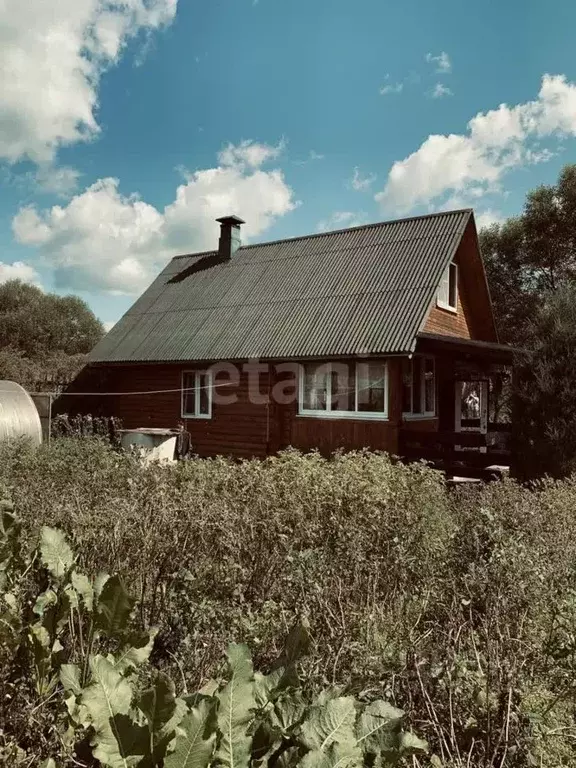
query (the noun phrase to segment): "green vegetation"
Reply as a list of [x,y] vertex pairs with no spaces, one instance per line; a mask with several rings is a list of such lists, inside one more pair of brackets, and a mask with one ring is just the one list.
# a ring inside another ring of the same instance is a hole
[[[523,349],[516,359],[516,374],[510,400],[513,413],[515,472],[519,478],[532,479],[546,474],[556,477],[568,476],[576,467],[576,368],[574,364],[576,345],[576,165],[567,165],[561,172],[556,185],[539,187],[528,194],[522,215],[480,232],[480,242],[501,340]],[[508,392],[500,393],[501,406],[508,411]]]
[[[58,704],[62,686],[50,671],[58,663],[78,665],[81,692],[93,685],[93,663],[87,662],[90,616],[101,633],[90,653],[106,660],[148,648],[151,656],[131,670],[129,708],[118,713],[121,723],[147,735],[151,752],[171,734],[170,716],[161,715],[153,729],[141,704],[145,692],[164,686],[155,700],[191,708],[178,727],[188,733],[205,698],[189,698],[189,691],[200,691],[217,713],[204,740],[213,739],[213,763],[224,762],[222,724],[216,724],[230,674],[222,677],[221,660],[231,642],[244,644],[253,651],[255,667],[269,674],[248,679],[255,698],[261,682],[278,680],[279,639],[297,625],[306,626],[311,648],[299,663],[301,688],[288,694],[302,700],[311,718],[318,703],[348,711],[349,723],[381,707],[391,716],[396,707],[407,712],[405,728],[429,742],[429,753],[408,758],[414,765],[455,768],[492,766],[553,768],[576,763],[576,640],[576,482],[544,482],[530,490],[508,481],[459,492],[449,491],[440,476],[421,466],[402,466],[384,455],[363,453],[335,456],[331,461],[290,452],[262,461],[236,463],[222,459],[144,468],[135,459],[96,440],[59,440],[34,452],[25,446],[0,445],[0,485],[9,493],[22,525],[23,541],[35,544],[41,525],[63,530],[78,554],[74,562],[60,544],[62,574],[46,555],[27,572],[18,610],[28,628],[58,616],[51,598],[37,601],[50,590],[79,606],[69,611],[49,664],[16,680],[2,662],[2,721],[4,747],[15,744],[37,758],[12,765],[34,765],[51,756],[68,768],[59,734],[74,724],[74,739],[93,738],[93,725],[70,723],[85,694],[77,692],[65,711]],[[132,593],[130,630],[108,633],[103,628],[103,591],[92,596],[79,574],[116,573],[117,579],[105,582],[125,600]],[[313,737],[302,724],[293,732],[283,731],[281,742],[297,749],[301,765],[334,765],[333,753],[316,761]],[[268,751],[279,740],[275,694],[265,727]],[[255,752],[257,713],[250,704],[253,765],[271,764]],[[242,669],[244,686],[249,665],[245,650],[230,651]],[[395,749],[409,746],[412,737],[401,738],[396,724]],[[90,765],[77,748],[76,764]],[[349,729],[342,750],[352,745]],[[146,640],[156,631],[151,649]]]
[[[332,687],[313,699],[302,694],[296,668],[297,659],[309,643],[306,628],[297,625],[288,638],[283,655],[270,674],[255,673],[247,646],[230,644],[227,655],[227,675],[223,681],[209,681],[198,694],[177,696],[169,676],[145,666],[153,648],[155,630],[138,631],[131,621],[134,603],[120,578],[99,574],[92,580],[76,569],[74,554],[61,531],[43,526],[38,547],[26,556],[22,551],[19,522],[4,506],[0,533],[1,641],[4,687],[8,700],[26,697],[30,706],[16,709],[9,705],[1,718],[11,734],[3,748],[3,761],[24,765],[42,758],[38,752],[56,750],[58,759],[76,765],[99,764],[113,768],[165,766],[169,768],[206,768],[213,763],[224,768],[248,768],[252,766],[338,766],[395,765],[405,756],[426,753],[426,744],[400,726],[404,713],[382,700],[364,704]],[[45,746],[36,730],[40,719],[48,726]],[[53,756],[44,765],[56,766]],[[42,592],[32,588],[41,582]]]
[[530,342],[530,327],[535,314],[548,301],[550,296],[576,280],[576,165],[567,165],[562,170],[556,185],[539,187],[528,193],[522,215],[508,219],[503,225],[496,224],[480,233],[480,241],[501,341],[520,346]]
[[12,380],[31,390],[46,388],[52,391],[69,383],[84,365],[86,355],[103,335],[103,327],[84,301],[74,296],[63,297],[44,292],[36,287],[17,280],[12,280],[0,285],[0,379]]

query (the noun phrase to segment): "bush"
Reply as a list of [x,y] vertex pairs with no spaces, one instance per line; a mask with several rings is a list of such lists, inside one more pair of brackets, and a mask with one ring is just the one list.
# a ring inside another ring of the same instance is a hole
[[546,481],[529,490],[509,481],[461,491],[449,491],[440,475],[420,465],[404,466],[383,455],[362,452],[325,458],[290,451],[263,461],[194,460],[173,466],[142,466],[134,457],[113,451],[103,441],[57,441],[34,452],[25,446],[0,446],[0,482],[9,487],[26,531],[35,532],[39,522],[64,529],[77,542],[80,566],[89,572],[118,572],[137,597],[136,612],[142,630],[159,626],[151,661],[193,691],[214,675],[230,640],[252,646],[257,666],[270,665],[281,652],[276,639],[300,619],[308,621],[313,647],[303,666],[306,691],[336,685],[361,700],[377,698],[407,710],[412,728],[427,739],[446,766],[555,766],[574,763],[574,666],[576,647],[571,631],[576,615],[576,480]]
[[14,764],[35,764],[47,754],[46,767],[55,766],[54,757],[74,765],[100,765],[115,768],[206,768],[213,764],[227,768],[249,768],[265,764],[271,768],[346,766],[396,765],[403,757],[425,753],[427,744],[400,727],[403,713],[381,700],[365,704],[332,688],[311,699],[301,692],[296,661],[310,642],[305,626],[294,626],[282,654],[269,675],[254,672],[248,647],[231,643],[227,652],[228,670],[224,680],[211,681],[197,694],[177,696],[172,679],[147,667],[156,631],[138,632],[130,622],[134,603],[119,577],[100,574],[91,579],[77,570],[72,551],[61,531],[43,526],[38,547],[29,554],[23,553],[19,522],[4,508],[0,528],[0,649],[4,655],[0,680],[4,694],[0,703],[4,735],[0,756]]

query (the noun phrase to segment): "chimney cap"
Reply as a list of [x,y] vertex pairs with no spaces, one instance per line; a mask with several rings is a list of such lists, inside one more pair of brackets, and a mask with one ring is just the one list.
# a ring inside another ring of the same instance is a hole
[[216,219],[217,222],[223,225],[229,224],[233,226],[238,226],[245,223],[245,221],[234,215],[230,215],[232,216],[227,216]]

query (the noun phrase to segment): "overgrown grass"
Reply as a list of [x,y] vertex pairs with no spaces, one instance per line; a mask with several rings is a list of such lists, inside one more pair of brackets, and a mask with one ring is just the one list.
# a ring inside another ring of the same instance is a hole
[[229,640],[249,643],[262,666],[278,654],[277,642],[299,615],[309,621],[314,644],[306,669],[310,686],[336,682],[363,698],[383,696],[409,712],[415,730],[429,740],[446,766],[555,766],[576,764],[573,678],[576,648],[576,482],[543,483],[530,491],[509,481],[457,492],[448,490],[439,475],[421,466],[402,466],[384,455],[361,453],[334,456],[332,460],[289,452],[262,462],[235,463],[222,459],[186,462],[175,467],[141,467],[134,458],[114,452],[102,442],[67,440],[33,452],[23,446],[0,445],[0,482],[9,487],[17,511],[31,532],[43,523],[64,528],[75,541],[83,569],[121,572],[139,598],[138,611],[143,626],[160,625],[154,656],[191,690],[212,674]]

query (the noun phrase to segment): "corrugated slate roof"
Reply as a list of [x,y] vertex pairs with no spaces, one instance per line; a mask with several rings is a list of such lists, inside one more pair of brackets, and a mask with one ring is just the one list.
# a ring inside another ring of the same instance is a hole
[[473,212],[468,209],[382,223],[240,248],[229,261],[220,261],[216,251],[174,258],[142,296],[92,351],[90,362],[217,360],[316,357],[412,352],[445,268],[453,257]]

